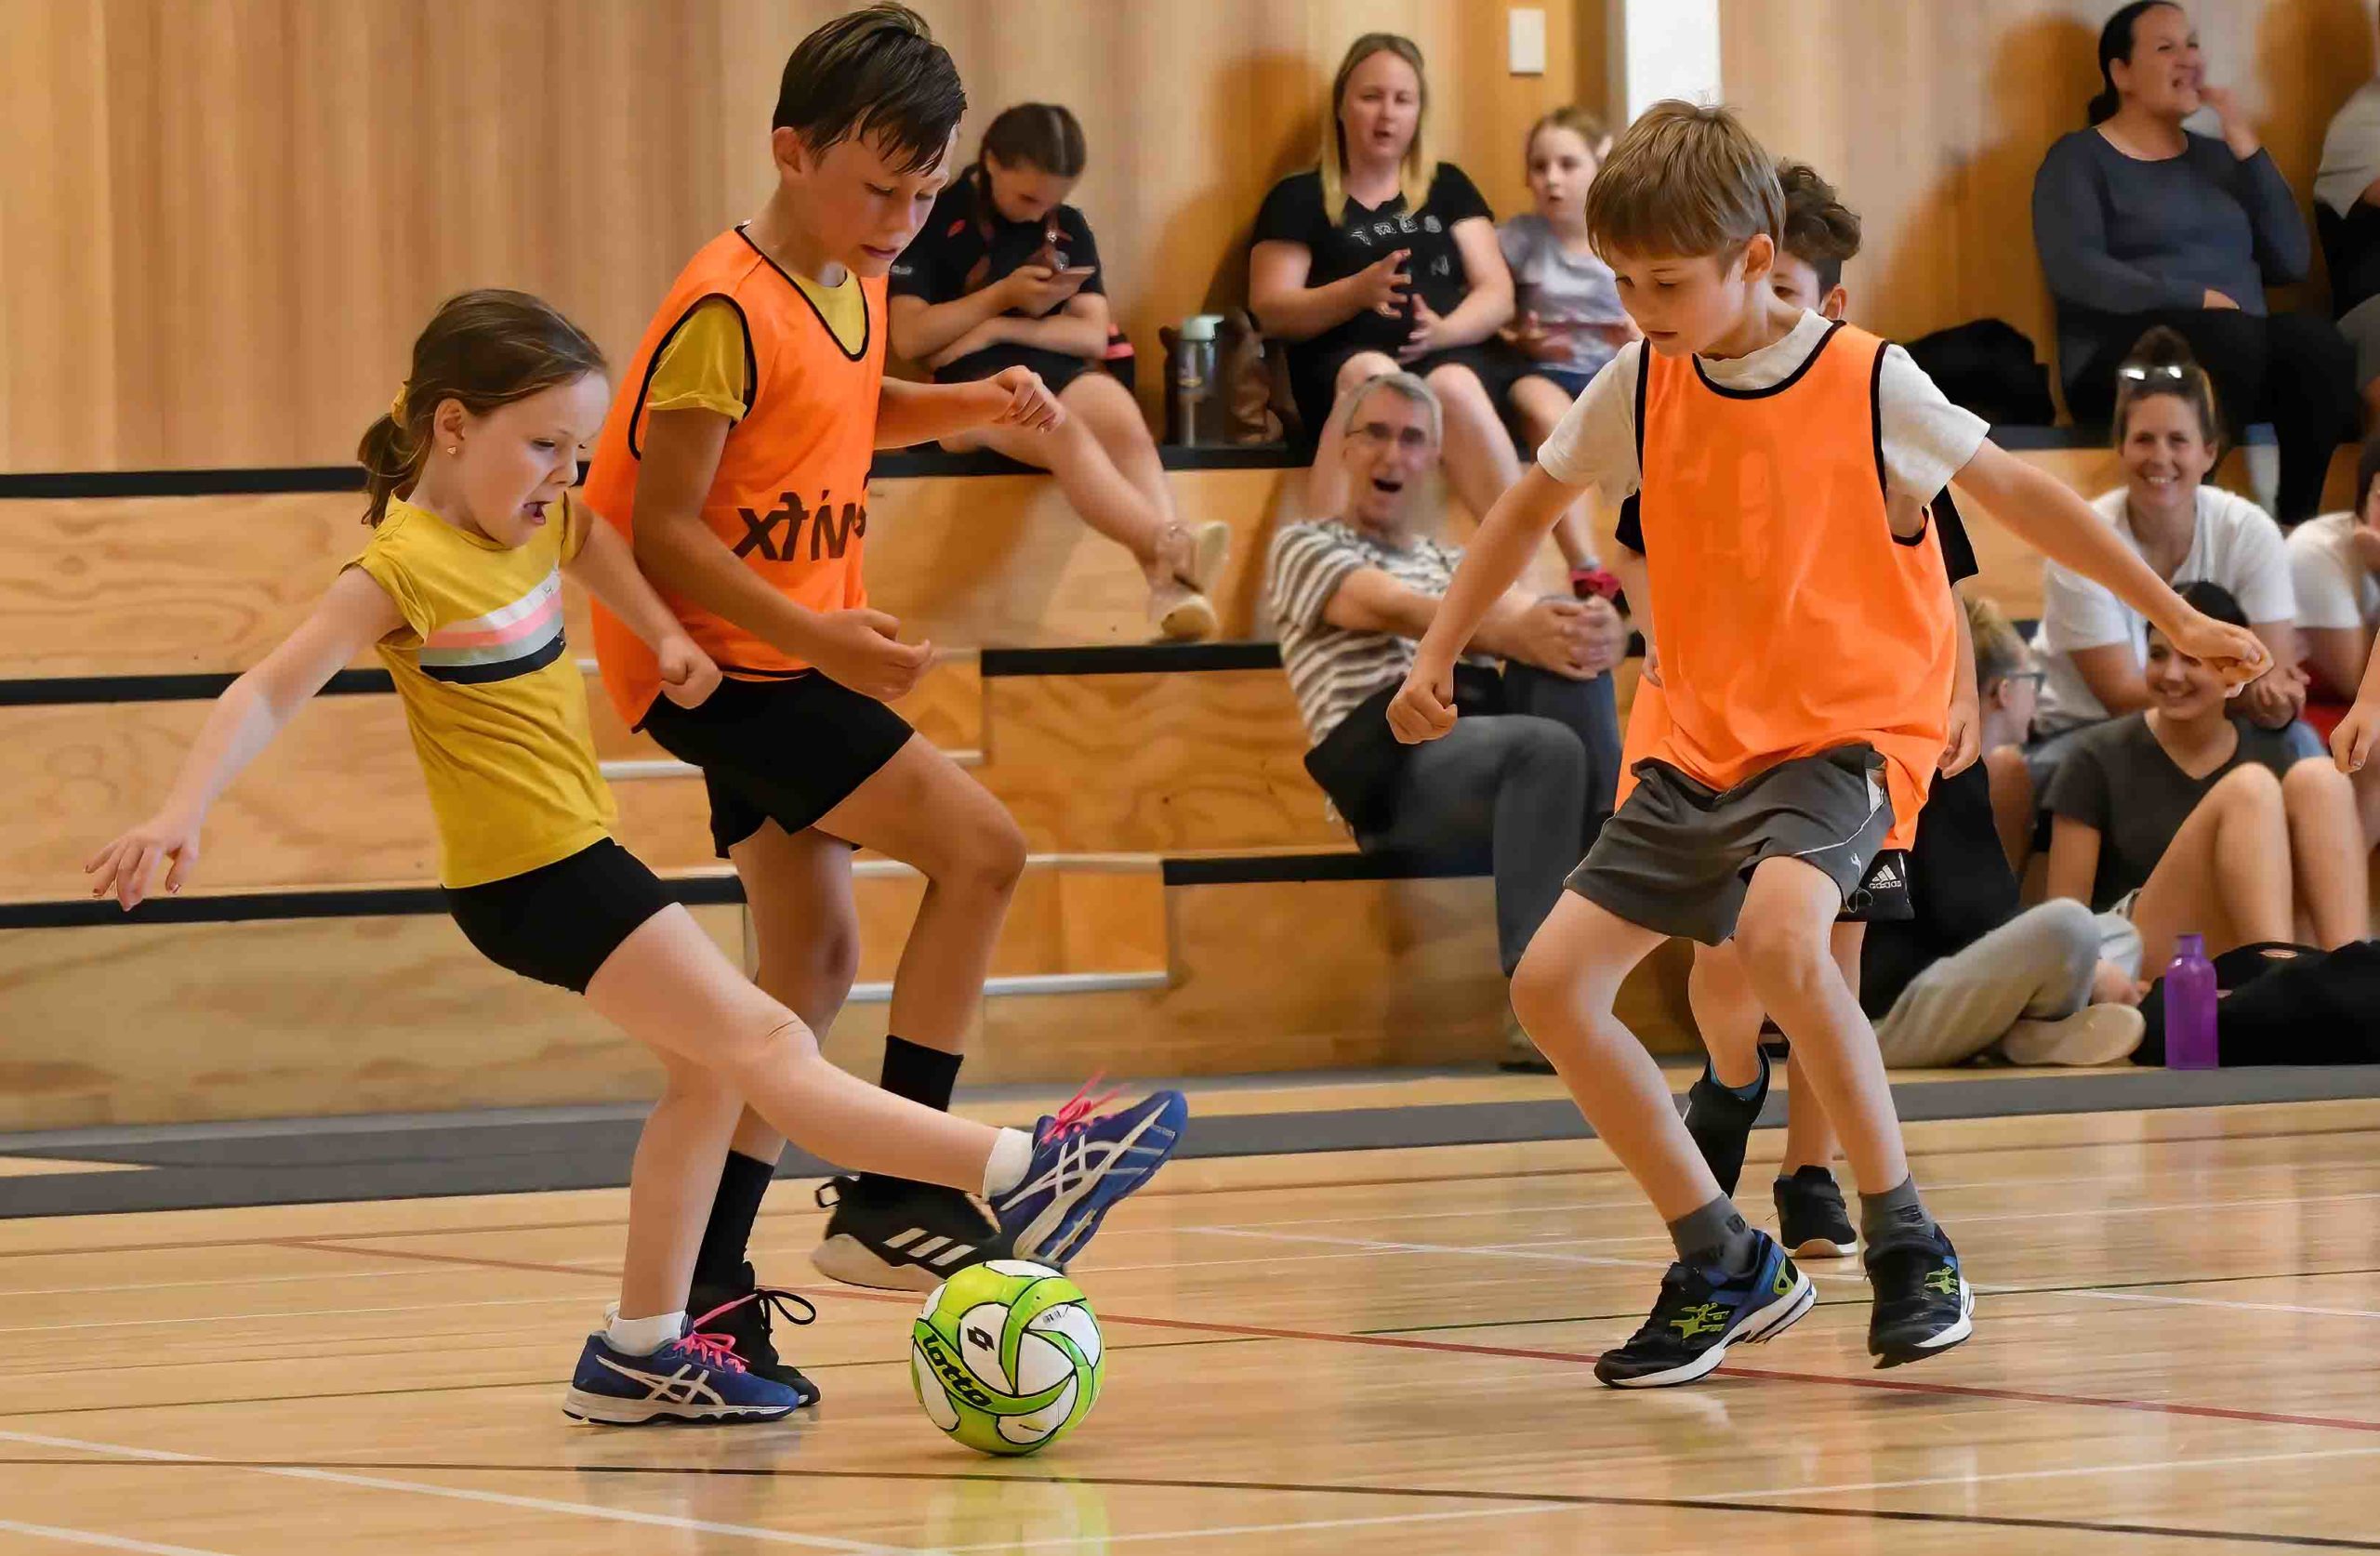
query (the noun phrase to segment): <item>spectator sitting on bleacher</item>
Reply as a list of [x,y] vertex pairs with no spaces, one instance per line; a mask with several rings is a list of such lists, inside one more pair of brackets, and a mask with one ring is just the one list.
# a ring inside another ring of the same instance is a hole
[[1086,165],[1087,147],[1077,117],[1063,106],[1029,102],[1006,109],[986,126],[978,161],[955,177],[890,274],[891,342],[896,352],[929,369],[938,383],[982,379],[1018,364],[1035,370],[1070,415],[1048,431],[997,425],[944,441],[953,450],[984,447],[1051,472],[1070,504],[1091,527],[1130,550],[1148,579],[1151,625],[1166,639],[1212,636],[1218,623],[1208,596],[1225,560],[1231,529],[1219,520],[1186,528],[1179,521],[1160,457],[1130,389],[1105,368],[1115,336],[1093,235],[1080,211],[1064,202]]
[[[1306,440],[1317,444],[1308,495],[1310,511],[1336,512],[1342,504],[1342,462],[1331,442],[1335,408],[1357,386],[1400,366],[1430,383],[1444,412],[1446,475],[1461,502],[1480,516],[1520,477],[1518,456],[1497,408],[1521,359],[1497,335],[1514,315],[1514,290],[1488,204],[1461,168],[1431,156],[1421,54],[1406,37],[1373,33],[1352,44],[1333,82],[1317,167],[1281,179],[1268,193],[1256,219],[1250,262],[1250,307],[1267,334],[1287,342],[1289,381]],[[1593,564],[1582,533],[1556,533],[1573,567]]]
[[[2149,709],[2100,725],[2081,737],[2062,762],[2046,796],[2054,824],[2046,874],[2049,894],[2085,902],[2102,916],[2112,946],[2128,929],[2137,946],[2136,966],[2152,977],[2167,964],[2180,932],[2202,932],[2211,956],[2254,943],[2306,941],[2328,950],[2364,937],[2370,930],[2366,851],[2350,784],[2327,755],[2299,758],[2283,735],[2232,716],[2219,678],[2151,628],[2149,640]],[[2247,614],[2226,589],[2202,581],[2180,589],[2183,600],[2215,619],[2243,625]]]
[[[2121,369],[2112,432],[2127,483],[2098,497],[2093,506],[2162,577],[2175,587],[2201,580],[2220,586],[2246,611],[2254,630],[2272,651],[2274,667],[2241,692],[2236,710],[2262,730],[2283,731],[2298,756],[2320,754],[2320,738],[2303,726],[2291,730],[2306,702],[2307,678],[2296,666],[2295,605],[2285,543],[2275,522],[2252,502],[2205,481],[2220,456],[2220,419],[2213,386],[2175,331],[2153,329]],[[2056,766],[2082,730],[2149,706],[2156,700],[2147,677],[2147,623],[2102,587],[2052,562],[2043,568],[2042,619],[2035,644],[2046,672],[2027,762],[2036,797],[2048,793]]]
[[2329,271],[2333,315],[2356,352],[2356,378],[2361,391],[2366,428],[2380,429],[2380,78],[2364,83],[2334,114],[2327,129],[2314,187],[2316,224]]
[[[2115,368],[2148,327],[2162,323],[2178,329],[2220,386],[2233,442],[2249,422],[2270,421],[2279,438],[2281,469],[2275,513],[2285,526],[2315,515],[2333,451],[2357,434],[2354,351],[2329,319],[2268,313],[2264,286],[2301,281],[2311,267],[2311,243],[2294,196],[2230,89],[2205,86],[2198,41],[2186,12],[2167,0],[2137,0],[2116,12],[2101,33],[2098,53],[2105,88],[2090,106],[2090,128],[2069,134],[2051,147],[2037,175],[2032,201],[2036,240],[2058,315],[2059,358],[2069,407],[2079,421],[2095,424],[2109,415]],[[2187,133],[2182,122],[2203,106],[2215,110],[2223,129],[2220,139]]]
[[[1541,599],[1517,588],[1491,610],[1456,678],[1464,718],[1446,739],[1418,747],[1398,744],[1386,724],[1386,705],[1405,679],[1461,554],[1413,531],[1412,495],[1440,458],[1441,407],[1420,377],[1393,371],[1355,389],[1337,414],[1349,419],[1341,446],[1347,497],[1338,517],[1286,526],[1273,541],[1266,589],[1292,689],[1314,747],[1306,761],[1363,851],[1492,860],[1501,965],[1508,978],[1612,806],[1621,745],[1610,672],[1625,651],[1626,626],[1605,600]],[[1515,1024],[1507,1033],[1515,1055],[1536,1057]]]
[[[2360,453],[2353,508],[2309,521],[2290,533],[2287,543],[2297,611],[2297,624],[2311,683],[2307,720],[2326,735],[2354,700],[2363,677],[2380,621],[2380,433],[2365,441]],[[2366,837],[2380,837],[2380,763],[2373,763],[2353,775]]]

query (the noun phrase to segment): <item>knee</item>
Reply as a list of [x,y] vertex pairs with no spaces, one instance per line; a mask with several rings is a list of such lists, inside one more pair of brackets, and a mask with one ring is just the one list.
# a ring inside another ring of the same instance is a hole
[[776,937],[782,943],[771,943],[760,958],[754,980],[764,992],[797,1010],[822,1013],[840,1009],[856,978],[860,958],[860,941],[856,924],[844,917],[834,922],[804,924],[799,935]]
[[2096,966],[2100,957],[2100,935],[2096,916],[2085,903],[2070,898],[2052,898],[2031,910],[2060,950],[2070,973],[2079,977]]
[[744,1107],[743,1093],[723,1070],[711,1068],[672,1057],[665,1059],[665,1086],[656,1108],[675,1106],[699,1108],[706,1114],[729,1120],[730,1126]]
[[1836,975],[1825,926],[1813,926],[1792,915],[1775,915],[1739,920],[1735,938],[1743,967],[1760,992],[1772,1000],[1775,991],[1813,991],[1828,977]]
[[1494,411],[1478,376],[1467,365],[1448,363],[1432,370],[1425,376],[1425,381],[1437,395],[1448,415],[1462,414],[1494,420]]
[[2329,759],[2309,757],[2294,763],[2280,783],[2285,806],[2293,811],[2302,806],[2343,801],[2353,803],[2353,782]]
[[1027,843],[1019,826],[1004,810],[987,806],[985,814],[964,830],[956,841],[949,858],[933,875],[938,884],[977,890],[1004,897],[1012,894],[1026,866]]
[[1564,778],[1574,773],[1582,783],[1588,762],[1583,742],[1576,732],[1557,720],[1532,715],[1502,715],[1495,720],[1501,745],[1502,766],[1509,771],[1528,771]]
[[1540,1048],[1580,1029],[1580,1008],[1590,993],[1575,968],[1567,965],[1563,956],[1546,949],[1541,939],[1532,941],[1510,980],[1509,997],[1514,1016]]
[[1396,371],[1398,364],[1390,357],[1380,352],[1365,351],[1349,356],[1340,366],[1335,382],[1335,394],[1342,400],[1368,380],[1382,374]]
[[2260,762],[2248,762],[2236,768],[2223,777],[2210,793],[2209,799],[2254,813],[2280,814],[2284,807],[2282,781]]
[[712,1056],[720,1082],[729,1086],[740,1096],[752,1090],[743,1078],[819,1057],[815,1035],[794,1011],[771,1000],[763,1009],[753,1011],[748,1018],[729,1024],[719,1032]]

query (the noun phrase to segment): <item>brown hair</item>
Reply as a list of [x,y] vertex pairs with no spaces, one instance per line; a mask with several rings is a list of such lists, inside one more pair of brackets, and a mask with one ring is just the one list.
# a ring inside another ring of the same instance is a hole
[[1629,126],[1605,161],[1588,193],[1585,215],[1591,243],[1605,257],[1620,251],[1688,257],[1715,256],[1729,263],[1757,235],[1780,236],[1785,203],[1773,160],[1725,106],[1702,107],[1674,99],[1656,103]]
[[2213,382],[2194,358],[2187,340],[2172,327],[2160,325],[2143,334],[2117,371],[2118,382],[2111,425],[2113,445],[2120,450],[2127,438],[2130,412],[2143,401],[2161,396],[2179,399],[2194,412],[2203,439],[2220,453],[2223,427]]
[[1334,224],[1344,217],[1346,152],[1340,112],[1352,74],[1368,58],[1382,52],[1394,53],[1412,69],[1417,78],[1417,107],[1415,131],[1400,168],[1399,186],[1408,212],[1418,212],[1428,197],[1436,168],[1427,136],[1429,95],[1422,53],[1410,39],[1395,33],[1374,33],[1359,36],[1348,48],[1332,81],[1322,130],[1319,164],[1324,209]]
[[1781,249],[1811,266],[1822,294],[1840,284],[1844,263],[1858,254],[1862,236],[1860,218],[1843,204],[1835,188],[1807,164],[1789,159],[1778,164],[1777,171],[1784,200]]
[[591,339],[549,305],[523,292],[483,288],[459,295],[443,304],[414,343],[410,372],[390,410],[372,422],[358,444],[357,456],[364,470],[367,505],[362,522],[377,527],[391,496],[416,482],[434,442],[433,417],[445,400],[456,400],[471,415],[483,415],[501,406],[606,369],[605,358]]
[[772,128],[793,128],[814,154],[822,154],[846,138],[876,137],[896,172],[909,175],[937,168],[966,108],[965,94],[954,62],[918,13],[893,0],[879,0],[820,25],[798,45],[784,67]]
[[1004,110],[985,128],[980,155],[997,159],[1005,166],[1028,165],[1047,175],[1068,179],[1078,178],[1087,163],[1087,141],[1078,121],[1070,110],[1058,104],[1022,103]]
[[2028,664],[2029,651],[2021,635],[1999,607],[1988,600],[1977,599],[1964,600],[1974,647],[1976,679],[1978,693],[2021,671]]
[[1601,118],[1592,111],[1577,105],[1564,105],[1545,113],[1531,125],[1524,138],[1525,158],[1540,134],[1551,128],[1564,129],[1578,135],[1593,156],[1600,161],[1609,134]]

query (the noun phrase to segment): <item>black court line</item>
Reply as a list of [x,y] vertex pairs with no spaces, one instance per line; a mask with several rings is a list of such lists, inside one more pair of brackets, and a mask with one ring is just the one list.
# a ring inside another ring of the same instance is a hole
[[980,673],[985,679],[1033,676],[1071,677],[1125,674],[1168,674],[1249,670],[1278,670],[1283,666],[1277,643],[1263,641],[1180,642],[1022,648],[986,647],[979,651]]
[[724,1479],[918,1483],[1027,1483],[1099,1488],[1352,1497],[1477,1503],[1497,1506],[1739,1513],[1753,1516],[2031,1530],[2049,1532],[2207,1541],[2229,1541],[2285,1548],[2380,1551],[2380,1541],[2313,1535],[1913,1510],[1863,1509],[1713,1497],[1675,1497],[1351,1483],[951,1471],[870,1470],[718,1465],[536,1464],[447,1461],[244,1459],[222,1458],[144,1459],[88,1453],[78,1458],[0,1458],[0,1464],[267,1471],[469,1473],[580,1476],[691,1476]]
[[[135,703],[209,700],[220,696],[238,678],[236,672],[0,679],[0,706],[57,705],[96,703]],[[321,691],[323,695],[393,694],[393,679],[387,670],[366,668],[337,671]]]
[[[298,891],[267,891],[151,898],[129,913],[109,898],[0,903],[0,930],[77,928],[443,915],[448,909],[443,890],[436,887],[347,888]],[[660,878],[670,900],[689,905],[732,905],[744,902],[740,880],[731,875]]]

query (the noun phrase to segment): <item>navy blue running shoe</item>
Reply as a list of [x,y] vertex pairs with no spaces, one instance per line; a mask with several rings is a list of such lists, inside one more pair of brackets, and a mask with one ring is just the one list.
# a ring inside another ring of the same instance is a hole
[[1815,1303],[1815,1288],[1780,1246],[1764,1233],[1755,1233],[1757,1250],[1749,1273],[1736,1277],[1718,1268],[1673,1264],[1665,1274],[1655,1306],[1642,1327],[1622,1347],[1604,1352],[1594,1366],[1597,1379],[1615,1388],[1649,1388],[1673,1386],[1696,1381],[1721,1365],[1731,1344],[1765,1342],[1805,1314]]
[[1950,1238],[1937,1226],[1924,1240],[1867,1251],[1864,1260],[1873,1294],[1868,1346],[1882,1369],[1930,1358],[1965,1340],[1973,1332],[1974,1296]]
[[600,1333],[588,1336],[562,1408],[572,1419],[607,1425],[714,1424],[774,1420],[789,1414],[802,1403],[802,1396],[791,1388],[749,1373],[725,1337],[700,1333],[683,1336],[643,1356],[615,1351]]
[[1144,1184],[1178,1146],[1188,1114],[1186,1101],[1179,1091],[1162,1090],[1122,1112],[1094,1116],[1091,1112],[1109,1097],[1090,1098],[1088,1086],[1055,1114],[1043,1117],[1035,1127],[1032,1161],[1019,1185],[991,1202],[1012,1257],[1061,1269],[1079,1252],[1115,1204]]

